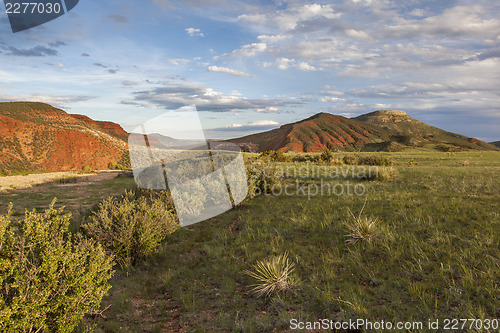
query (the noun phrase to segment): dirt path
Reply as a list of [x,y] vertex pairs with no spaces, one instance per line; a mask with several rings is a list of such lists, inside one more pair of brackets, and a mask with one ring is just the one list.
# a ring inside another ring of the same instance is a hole
[[77,216],[83,211],[91,207],[105,198],[123,193],[124,190],[133,188],[135,184],[133,177],[130,172],[112,171],[103,171],[93,174],[77,174],[70,172],[64,172],[48,174],[39,174],[26,176],[8,177],[1,177],[0,180],[4,190],[0,192],[0,215],[7,213],[11,202],[13,205],[12,215],[17,218],[24,216],[25,209],[29,210],[34,209],[41,211],[47,209],[52,201],[57,198],[55,207],[65,206],[65,211]]
[[59,172],[49,173],[33,174],[22,176],[10,176],[0,177],[0,192],[6,192],[12,190],[29,188],[35,185],[41,184],[65,178],[80,177],[86,177],[88,178],[98,182],[103,180],[115,178],[117,174],[116,172],[108,172],[104,171],[96,174],[80,174],[76,172]]

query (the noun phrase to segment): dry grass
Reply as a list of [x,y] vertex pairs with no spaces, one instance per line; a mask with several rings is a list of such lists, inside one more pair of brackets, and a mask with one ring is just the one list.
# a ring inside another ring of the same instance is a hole
[[354,244],[358,242],[371,242],[377,238],[378,228],[378,221],[376,218],[361,216],[364,209],[366,205],[366,200],[358,216],[355,216],[349,208],[347,208],[352,218],[350,222],[347,221],[343,224],[349,229],[349,233],[345,236],[349,239],[346,240],[347,243]]

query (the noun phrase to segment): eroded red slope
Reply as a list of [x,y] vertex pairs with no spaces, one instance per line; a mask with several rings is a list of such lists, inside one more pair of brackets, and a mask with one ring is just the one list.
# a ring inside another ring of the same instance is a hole
[[30,171],[34,170],[49,171],[61,171],[80,170],[86,166],[96,169],[107,169],[110,162],[120,162],[126,152],[126,139],[128,134],[117,124],[105,122],[98,122],[84,116],[70,115],[61,110],[42,103],[20,102],[13,103],[0,103],[0,172],[7,173],[14,171]]

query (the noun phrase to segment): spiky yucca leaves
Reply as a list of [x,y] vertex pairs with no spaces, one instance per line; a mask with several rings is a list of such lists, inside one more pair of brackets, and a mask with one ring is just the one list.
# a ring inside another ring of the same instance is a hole
[[346,236],[347,238],[346,242],[352,244],[359,242],[371,242],[377,238],[378,234],[378,221],[376,218],[361,216],[366,204],[366,200],[358,216],[354,215],[348,207],[348,210],[352,218],[352,221],[345,221],[344,224],[349,230],[349,232]]
[[295,264],[289,262],[287,251],[285,253],[279,256],[274,256],[267,260],[263,261],[259,261],[254,266],[254,271],[245,270],[244,273],[258,280],[258,283],[252,286],[255,293],[259,296],[269,296],[280,291],[284,291],[297,286],[300,284],[300,279],[294,274]]

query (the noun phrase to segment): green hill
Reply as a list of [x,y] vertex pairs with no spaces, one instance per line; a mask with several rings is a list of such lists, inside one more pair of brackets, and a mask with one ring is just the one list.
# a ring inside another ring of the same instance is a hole
[[495,146],[477,139],[446,131],[426,124],[410,117],[403,111],[391,110],[380,110],[351,119],[326,113],[320,113],[299,122],[284,125],[277,129],[229,140],[240,145],[244,149],[250,151],[263,151],[272,150],[286,152],[319,152],[329,149],[335,151],[400,151],[408,148],[423,147],[429,149],[445,151],[457,151],[470,149],[477,150],[500,150]]
[[415,147],[428,145],[430,144],[442,149],[447,150],[473,149],[496,150],[497,147],[477,139],[446,131],[432,126],[410,117],[404,111],[394,110],[380,110],[359,116],[353,119],[369,124],[374,125],[394,133],[393,140],[406,146]]

